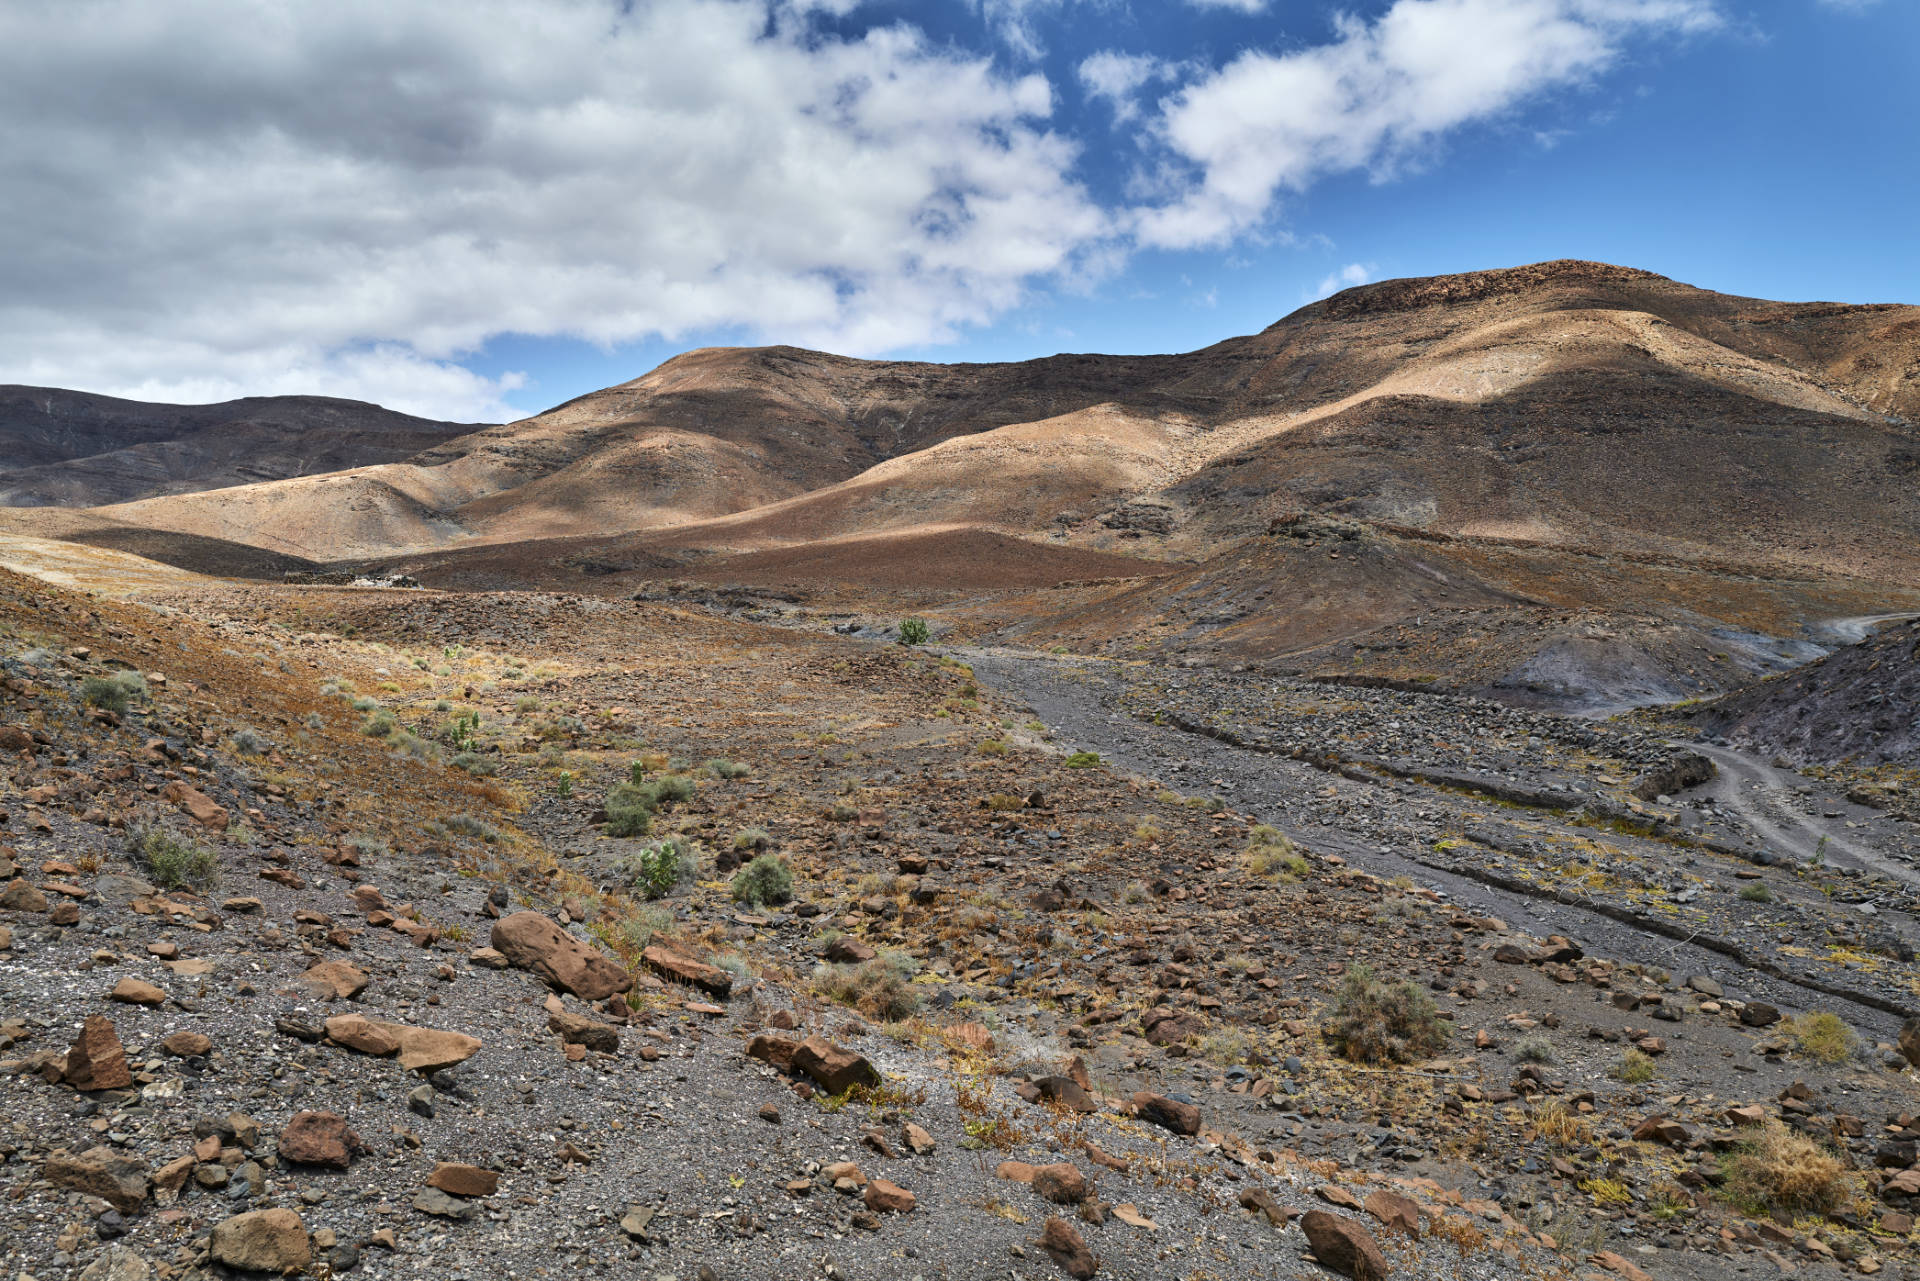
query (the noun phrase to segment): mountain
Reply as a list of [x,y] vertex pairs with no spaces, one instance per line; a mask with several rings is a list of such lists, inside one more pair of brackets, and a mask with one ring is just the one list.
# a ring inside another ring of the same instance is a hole
[[1716,294],[1631,268],[1565,261],[1354,288],[1299,309],[1263,331],[1180,356],[1063,355],[1005,365],[867,361],[784,348],[701,350],[532,418],[451,438],[402,461],[70,512],[8,514],[8,529],[109,544],[196,568],[243,573],[262,556],[399,563],[427,583],[556,587],[612,595],[663,580],[771,585],[798,596],[885,609],[937,605],[972,632],[1042,643],[1469,688],[1525,698],[1645,701],[1708,694],[1806,659],[1821,619],[1920,606],[1920,307],[1775,302]]
[[405,459],[475,429],[475,425],[432,422],[357,401],[307,396],[256,397],[203,406],[147,403],[59,389],[0,384],[0,507],[86,507],[277,480]]

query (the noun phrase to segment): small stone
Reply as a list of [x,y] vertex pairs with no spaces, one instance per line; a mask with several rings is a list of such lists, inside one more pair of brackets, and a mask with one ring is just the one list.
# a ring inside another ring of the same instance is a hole
[[1181,1135],[1190,1136],[1197,1134],[1200,1126],[1200,1113],[1197,1107],[1157,1094],[1139,1091],[1131,1097],[1136,1116]]
[[370,983],[369,976],[355,965],[344,961],[328,961],[311,967],[300,976],[298,983],[319,1000],[345,1000],[357,998]]
[[497,1191],[500,1175],[495,1171],[467,1164],[438,1162],[428,1179],[429,1186],[463,1197],[483,1197],[492,1195]]
[[411,1203],[414,1209],[433,1216],[463,1221],[474,1218],[479,1208],[469,1202],[456,1197],[439,1188],[429,1187],[418,1192]]
[[311,1259],[310,1238],[298,1214],[290,1209],[276,1208],[246,1212],[229,1218],[214,1226],[210,1240],[210,1252],[214,1261],[242,1270],[281,1273],[304,1271]]
[[657,1212],[654,1208],[635,1205],[620,1219],[618,1227],[631,1238],[644,1242],[649,1240],[648,1231],[650,1224]]
[[766,1103],[761,1106],[758,1114],[763,1121],[777,1125],[781,1123],[781,1115],[777,1106],[772,1103]]
[[40,890],[25,880],[16,878],[0,890],[0,909],[23,912],[45,913],[48,908],[48,900]]
[[342,1116],[326,1111],[302,1111],[295,1114],[281,1131],[278,1148],[280,1158],[291,1163],[337,1169],[347,1169],[353,1157],[370,1150]]
[[133,1251],[120,1246],[112,1246],[79,1273],[79,1281],[146,1281],[150,1274],[150,1267],[146,1260]]
[[109,999],[121,1002],[151,1007],[160,1005],[167,1000],[167,992],[155,985],[129,976],[119,981],[109,994]]
[[917,1155],[924,1156],[932,1154],[936,1149],[936,1143],[930,1133],[916,1123],[906,1122],[903,1132],[908,1147]]
[[863,1201],[867,1208],[876,1212],[899,1213],[909,1213],[915,1208],[916,1200],[913,1193],[885,1179],[875,1178],[868,1182],[864,1191]]
[[1071,1223],[1056,1217],[1047,1217],[1037,1244],[1068,1277],[1083,1281],[1096,1275],[1097,1265],[1078,1230]]
[[1072,1163],[1062,1162],[1037,1168],[1031,1177],[1031,1186],[1038,1195],[1056,1204],[1071,1205],[1085,1202],[1093,1190],[1084,1175]]
[[1388,1275],[1388,1266],[1376,1242],[1358,1221],[1315,1208],[1301,1218],[1301,1227],[1317,1260],[1324,1266],[1356,1281],[1380,1281]]
[[812,1078],[829,1094],[842,1094],[856,1085],[877,1086],[881,1081],[880,1075],[863,1056],[817,1037],[806,1039],[794,1052],[793,1061],[794,1068]]
[[162,1041],[162,1047],[166,1052],[177,1057],[187,1058],[203,1056],[212,1050],[212,1041],[202,1033],[189,1030],[184,1030],[170,1035]]
[[1756,1002],[1747,1002],[1741,1010],[1739,1016],[1741,1024],[1751,1027],[1767,1027],[1779,1022],[1781,1017],[1779,1010],[1768,1004]]

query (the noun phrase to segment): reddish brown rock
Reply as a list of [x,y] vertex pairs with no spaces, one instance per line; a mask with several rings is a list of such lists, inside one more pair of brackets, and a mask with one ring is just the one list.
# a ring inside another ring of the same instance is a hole
[[128,977],[120,980],[108,995],[110,1000],[151,1007],[164,1003],[168,996],[165,990],[153,984],[134,978]]
[[545,1007],[549,1016],[549,1030],[559,1034],[563,1042],[601,1053],[613,1054],[619,1051],[619,1033],[617,1028],[566,1009],[556,996],[548,996]]
[[201,1033],[189,1030],[184,1030],[172,1034],[163,1040],[162,1047],[167,1053],[183,1058],[203,1056],[212,1050],[212,1040]]
[[1376,1189],[1365,1198],[1364,1209],[1386,1228],[1397,1230],[1414,1240],[1420,1239],[1420,1208],[1409,1198],[1385,1189]]
[[321,1111],[301,1111],[294,1116],[281,1131],[278,1148],[280,1158],[291,1163],[338,1169],[347,1169],[353,1157],[370,1151],[344,1118],[334,1113]]
[[48,900],[40,890],[24,879],[16,878],[0,890],[0,909],[15,911],[41,913],[48,910]]
[[356,999],[369,985],[369,975],[350,962],[336,960],[324,962],[307,969],[297,982],[317,999],[328,1000]]
[[1356,1281],[1380,1281],[1389,1274],[1388,1265],[1376,1242],[1359,1221],[1318,1209],[1309,1211],[1301,1218],[1301,1227],[1317,1260],[1324,1266]]
[[1139,1092],[1131,1096],[1135,1114],[1142,1119],[1181,1135],[1190,1136],[1197,1134],[1200,1126],[1200,1113],[1198,1107],[1149,1092]]
[[75,1155],[57,1153],[49,1158],[41,1175],[52,1184],[103,1199],[125,1215],[136,1212],[145,1200],[149,1190],[148,1169],[143,1162],[107,1147],[97,1147]]
[[112,1022],[104,1016],[94,1015],[87,1018],[80,1033],[69,1050],[64,1067],[64,1079],[77,1089],[85,1091],[126,1088],[133,1083],[123,1047]]
[[497,1191],[500,1177],[499,1172],[467,1164],[438,1162],[427,1180],[430,1186],[461,1197],[480,1197],[491,1196]]
[[689,984],[723,999],[730,996],[732,976],[726,971],[686,956],[660,945],[651,945],[642,952],[642,961],[652,971],[671,981]]
[[877,954],[874,948],[847,935],[841,935],[830,943],[824,953],[825,959],[831,962],[847,964],[855,964],[873,959]]
[[358,1013],[331,1017],[325,1021],[325,1032],[328,1039],[345,1048],[369,1055],[382,1056],[395,1053],[399,1048],[399,1038],[387,1030],[385,1025],[368,1019]]
[[802,1042],[793,1055],[793,1067],[811,1078],[830,1094],[841,1094],[857,1085],[875,1086],[881,1083],[881,1076],[862,1055],[813,1036]]
[[874,1178],[867,1183],[862,1197],[867,1208],[875,1212],[909,1213],[915,1209],[916,1199],[913,1193],[885,1179]]
[[231,1217],[214,1226],[209,1242],[210,1255],[216,1262],[245,1271],[291,1274],[305,1270],[311,1260],[311,1240],[298,1214],[288,1208],[251,1211]]
[[1149,1010],[1141,1018],[1142,1033],[1150,1044],[1161,1046],[1183,1043],[1191,1037],[1204,1033],[1205,1025],[1197,1015],[1161,1006]]
[[203,793],[181,781],[176,781],[167,784],[162,790],[161,797],[177,806],[197,823],[212,830],[226,831],[230,824],[228,811]]
[[800,1047],[800,1043],[789,1038],[768,1034],[756,1034],[749,1043],[746,1052],[749,1056],[767,1062],[783,1072],[793,1072],[796,1053]]
[[1074,1281],[1083,1281],[1094,1276],[1097,1270],[1097,1264],[1078,1231],[1068,1222],[1056,1217],[1048,1217],[1045,1222],[1042,1234],[1036,1244]]
[[585,943],[567,933],[541,913],[526,910],[504,917],[493,925],[489,944],[513,965],[533,972],[554,986],[590,1001],[598,1001],[633,988],[633,978],[620,966]]
[[328,1018],[324,1025],[327,1038],[343,1047],[372,1055],[380,1056],[397,1052],[402,1067],[425,1073],[456,1065],[479,1051],[483,1043],[478,1039],[459,1032],[417,1027],[367,1019],[357,1013]]
[[1063,1205],[1074,1205],[1085,1201],[1091,1193],[1091,1186],[1085,1176],[1070,1162],[1063,1162],[1040,1167],[1034,1171],[1031,1180],[1032,1189],[1046,1200]]

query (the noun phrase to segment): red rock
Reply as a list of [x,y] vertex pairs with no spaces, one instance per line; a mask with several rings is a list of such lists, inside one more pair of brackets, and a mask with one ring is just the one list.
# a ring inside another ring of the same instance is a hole
[[87,1018],[80,1033],[69,1050],[64,1067],[64,1079],[77,1089],[85,1091],[125,1088],[133,1084],[125,1053],[112,1022],[104,1016],[94,1015]]
[[863,1194],[864,1203],[868,1209],[877,1212],[908,1213],[914,1210],[916,1201],[913,1193],[884,1179],[874,1178],[868,1182]]
[[346,1169],[354,1157],[370,1150],[342,1116],[325,1111],[302,1111],[295,1114],[279,1134],[278,1153],[283,1160],[296,1164]]
[[428,1180],[429,1186],[463,1197],[483,1197],[492,1195],[497,1191],[500,1175],[495,1171],[467,1164],[438,1162]]
[[171,1034],[163,1040],[162,1047],[167,1053],[180,1057],[195,1057],[205,1055],[211,1051],[212,1045],[211,1039],[201,1033],[189,1030],[185,1030]]
[[1068,1161],[1036,1168],[1030,1181],[1034,1191],[1046,1200],[1063,1205],[1080,1204],[1091,1195],[1092,1189],[1084,1174]]
[[881,1083],[881,1076],[863,1056],[817,1037],[806,1039],[795,1051],[793,1061],[794,1068],[810,1077],[830,1094],[842,1094],[857,1085],[875,1086]]
[[1365,1198],[1364,1209],[1386,1228],[1394,1229],[1415,1240],[1420,1239],[1420,1208],[1411,1199],[1385,1189],[1376,1189]]
[[794,1071],[794,1058],[800,1043],[789,1038],[766,1034],[758,1034],[753,1037],[747,1047],[746,1053],[751,1057],[767,1062],[783,1072]]
[[1097,1270],[1097,1264],[1078,1231],[1070,1223],[1056,1217],[1048,1217],[1045,1222],[1042,1234],[1036,1244],[1074,1281],[1083,1281],[1094,1276]]
[[325,1030],[327,1038],[337,1044],[360,1053],[379,1056],[395,1053],[399,1047],[399,1038],[385,1029],[384,1025],[368,1019],[357,1013],[330,1018],[325,1021]]
[[41,1174],[48,1182],[105,1200],[124,1215],[136,1212],[147,1198],[149,1187],[147,1167],[137,1159],[107,1147],[97,1147],[75,1155],[57,1153],[48,1159]]
[[24,879],[16,878],[0,890],[0,909],[36,913],[48,911],[48,900],[40,890]]
[[109,999],[121,1002],[151,1007],[164,1003],[168,996],[165,990],[141,980],[129,977],[120,980],[109,994]]
[[585,943],[560,929],[554,922],[538,912],[522,911],[505,917],[495,923],[489,943],[513,965],[531,971],[554,986],[593,1002],[632,989],[634,979],[620,966]]
[[1136,1116],[1181,1135],[1190,1136],[1197,1134],[1200,1126],[1200,1113],[1197,1107],[1148,1092],[1138,1092],[1131,1097]]
[[660,945],[652,945],[643,950],[642,961],[647,967],[668,980],[692,985],[723,999],[731,993],[732,975],[726,971],[686,956]]
[[355,965],[344,961],[327,961],[311,967],[300,976],[298,982],[319,1000],[356,999],[370,983],[369,976]]
[[1388,1266],[1376,1242],[1358,1221],[1318,1209],[1309,1211],[1301,1218],[1301,1226],[1317,1260],[1323,1265],[1356,1281],[1380,1281],[1389,1274]]
[[167,784],[161,791],[161,797],[182,809],[196,822],[212,830],[226,831],[230,824],[228,811],[203,793],[181,781],[176,780]]
[[837,963],[856,964],[873,959],[877,954],[874,948],[847,935],[842,935],[829,944],[824,954],[826,960]]

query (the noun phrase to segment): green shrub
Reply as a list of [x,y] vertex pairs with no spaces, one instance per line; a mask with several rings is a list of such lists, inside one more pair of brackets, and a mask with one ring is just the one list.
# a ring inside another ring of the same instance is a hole
[[555,787],[555,794],[562,799],[571,798],[574,792],[574,778],[570,770],[562,770],[556,778]]
[[1101,762],[1099,753],[1088,751],[1076,751],[1065,758],[1064,762],[1065,768],[1090,768],[1098,766]]
[[756,906],[785,903],[792,898],[792,874],[775,855],[763,853],[752,860],[733,877],[731,884],[732,897],[737,901]]
[[692,879],[697,871],[697,863],[689,843],[683,838],[675,837],[647,845],[622,858],[616,866],[623,878],[629,881],[636,893],[648,901],[660,898]]
[[725,780],[739,780],[747,777],[752,773],[749,766],[722,758],[711,758],[703,764],[703,771],[712,777]]
[[1794,1038],[1801,1053],[1821,1063],[1830,1064],[1844,1063],[1853,1056],[1857,1043],[1856,1034],[1839,1015],[1829,1012],[1802,1015],[1791,1020],[1786,1029]]
[[1335,1049],[1350,1060],[1366,1063],[1405,1063],[1432,1056],[1446,1044],[1448,1029],[1429,994],[1411,982],[1388,983],[1376,979],[1370,967],[1356,963],[1347,970],[1326,1035]]
[[1298,852],[1292,842],[1275,828],[1261,823],[1249,830],[1249,844],[1242,853],[1241,862],[1249,873],[1259,878],[1290,883],[1308,874],[1312,868]]
[[765,828],[754,826],[737,829],[732,839],[732,846],[737,851],[766,851],[772,847],[773,840]]
[[396,718],[390,710],[382,709],[372,714],[361,726],[361,733],[371,737],[384,738],[393,734],[397,726]]
[[927,643],[931,636],[930,627],[923,618],[914,616],[903,619],[898,626],[899,643],[908,647]]
[[896,1021],[908,1017],[920,1007],[920,994],[911,983],[917,963],[900,952],[884,951],[872,959],[855,965],[821,965],[815,970],[814,987],[824,996],[857,1009],[871,1018],[887,1021]]
[[1543,1064],[1556,1062],[1556,1056],[1551,1044],[1544,1036],[1535,1035],[1524,1038],[1515,1045],[1514,1056],[1523,1062]]
[[1771,1119],[1759,1131],[1739,1144],[1722,1161],[1725,1196],[1754,1213],[1776,1208],[1793,1213],[1829,1213],[1848,1203],[1859,1192],[1859,1179],[1849,1171],[1846,1161],[1808,1136]]
[[1764,903],[1773,901],[1774,896],[1768,886],[1760,882],[1754,882],[1742,888],[1738,893],[1738,897],[1744,901]]
[[472,751],[463,751],[454,756],[449,763],[454,767],[459,768],[476,777],[489,777],[498,773],[498,763],[491,758]]
[[205,891],[218,881],[218,862],[212,851],[193,842],[174,837],[158,826],[139,825],[128,829],[130,851],[147,866],[156,885],[169,890],[185,888]]
[[136,671],[121,671],[109,676],[88,676],[82,680],[80,690],[82,698],[87,704],[118,714],[125,713],[135,698],[144,698],[148,692],[146,679]]
[[609,835],[619,837],[635,837],[647,835],[651,831],[652,813],[652,797],[637,784],[621,783],[607,794],[604,805],[608,818],[604,831]]

